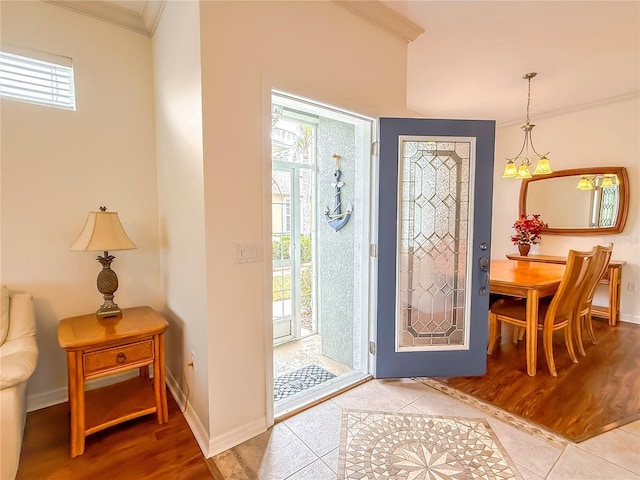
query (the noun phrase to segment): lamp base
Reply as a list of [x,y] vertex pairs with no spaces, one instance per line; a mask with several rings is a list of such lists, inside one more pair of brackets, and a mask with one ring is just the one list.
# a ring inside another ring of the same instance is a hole
[[111,263],[115,257],[111,256],[105,251],[103,256],[98,256],[97,259],[101,264],[103,268],[98,275],[97,280],[97,287],[99,292],[103,294],[104,302],[97,311],[96,315],[101,318],[111,317],[120,315],[121,311],[118,306],[113,300],[114,294],[118,287],[118,279],[116,274],[110,267]]
[[96,315],[100,318],[114,317],[121,315],[121,311],[117,304],[110,302],[110,304],[106,302],[101,305],[99,309],[96,311]]

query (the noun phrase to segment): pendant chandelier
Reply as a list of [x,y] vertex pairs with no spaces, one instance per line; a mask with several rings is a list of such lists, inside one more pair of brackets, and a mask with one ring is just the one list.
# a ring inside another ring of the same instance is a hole
[[[525,74],[522,78],[528,80],[528,89],[526,119],[526,124],[521,127],[524,132],[524,139],[522,147],[517,155],[512,158],[507,158],[507,163],[502,178],[515,178],[522,179],[531,178],[532,175],[540,175],[552,173],[549,160],[545,154],[540,154],[535,150],[532,139],[532,130],[535,125],[530,124],[529,115],[531,80],[538,74],[535,72]],[[538,158],[535,170],[531,174],[530,169],[531,162],[529,158],[529,148]]]

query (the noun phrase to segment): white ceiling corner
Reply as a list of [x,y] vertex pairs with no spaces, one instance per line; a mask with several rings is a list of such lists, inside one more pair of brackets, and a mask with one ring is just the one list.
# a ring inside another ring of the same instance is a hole
[[338,0],[333,1],[373,24],[391,33],[400,37],[408,43],[414,40],[424,32],[424,28],[398,13],[381,2],[376,0],[364,1]]
[[163,9],[166,2],[166,0],[146,0],[141,14],[143,22],[149,33],[149,35],[153,35],[160,18]]
[[119,25],[145,35],[151,36],[156,28],[165,0],[123,0],[119,1],[115,0],[41,0],[47,3],[70,9],[79,13],[85,14],[112,23]]

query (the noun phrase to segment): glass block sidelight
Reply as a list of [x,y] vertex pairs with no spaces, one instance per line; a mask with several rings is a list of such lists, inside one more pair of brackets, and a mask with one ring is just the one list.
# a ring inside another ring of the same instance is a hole
[[466,141],[431,141],[427,138],[400,137],[399,203],[398,278],[396,325],[396,350],[430,350],[465,347],[468,335],[466,274],[467,268],[470,206],[469,191],[472,140]]

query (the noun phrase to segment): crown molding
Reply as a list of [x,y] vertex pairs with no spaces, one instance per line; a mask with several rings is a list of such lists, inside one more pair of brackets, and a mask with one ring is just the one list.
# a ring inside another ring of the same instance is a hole
[[[554,117],[603,106],[640,98],[640,90],[636,90],[631,92],[604,98],[571,106],[564,108],[542,112],[535,116],[536,120]],[[497,123],[496,128],[508,127],[515,125],[520,125],[526,120],[522,119],[517,120],[513,120]]]
[[337,4],[347,9],[365,20],[386,31],[394,35],[399,37],[408,43],[414,40],[425,31],[422,27],[412,22],[377,0],[369,1],[337,0],[332,0]]
[[76,12],[94,17],[129,29],[148,36],[152,36],[159,20],[162,10],[164,6],[165,0],[146,0],[141,12],[137,13],[106,1],[86,0],[41,0],[47,3],[69,9]]
[[143,10],[141,15],[144,24],[148,31],[150,36],[154,36],[153,35],[160,19],[166,0],[147,0],[144,5]]

